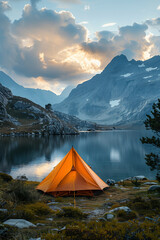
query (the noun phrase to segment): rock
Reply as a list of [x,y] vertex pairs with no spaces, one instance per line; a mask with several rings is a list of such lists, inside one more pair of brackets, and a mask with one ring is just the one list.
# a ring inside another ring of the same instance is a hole
[[129,177],[123,180],[120,181],[128,181],[132,180],[132,177]]
[[150,192],[155,191],[159,191],[160,193],[160,185],[156,185],[149,187],[148,191]]
[[53,201],[46,204],[49,205],[53,205],[58,203],[54,201]]
[[92,215],[96,216],[99,215],[103,215],[104,213],[104,209],[96,209],[92,211],[91,214]]
[[45,224],[41,223],[37,223],[36,226],[45,226]]
[[125,203],[129,201],[129,199],[120,199],[122,200],[118,200],[115,202],[121,203]]
[[61,210],[61,208],[57,206],[53,205],[49,205],[49,206],[51,209],[56,211],[57,210]]
[[105,217],[104,215],[105,219],[110,220],[114,218],[114,215],[112,214],[108,214],[110,213],[106,214]]
[[138,190],[142,188],[139,187],[133,187],[133,189]]
[[134,180],[147,180],[147,178],[146,177],[142,175],[143,176],[139,175],[141,176],[135,176],[131,179]]
[[116,182],[115,180],[111,179],[107,179],[106,182],[109,186],[114,186]]
[[35,227],[37,226],[28,221],[23,219],[10,219],[6,221],[2,224],[5,224],[11,226],[17,227],[20,228],[24,228]]
[[53,221],[53,218],[46,218],[47,221]]
[[113,209],[108,212],[111,213],[121,210],[122,210],[128,213],[132,212],[131,211],[131,209],[129,207],[125,206],[120,206],[122,207],[118,207]]
[[9,211],[6,209],[0,209],[0,213],[1,212],[7,213]]
[[103,206],[109,208],[114,204],[111,202],[106,202],[108,203],[104,203]]
[[27,181],[29,179],[24,175],[20,176],[17,176],[16,179],[17,180],[23,181]]
[[157,221],[154,219],[149,217],[145,217],[145,220],[153,221]]
[[41,237],[37,238],[31,238],[28,240],[41,240]]
[[147,182],[143,183],[143,185],[157,185],[157,183],[155,182]]

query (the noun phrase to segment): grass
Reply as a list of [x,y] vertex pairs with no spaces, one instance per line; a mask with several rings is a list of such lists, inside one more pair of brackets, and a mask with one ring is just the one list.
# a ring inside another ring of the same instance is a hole
[[[143,189],[133,189],[134,185],[131,181],[127,181],[124,186],[121,183],[122,188],[111,187],[100,195],[92,198],[82,197],[76,197],[76,207],[72,207],[74,201],[73,197],[57,198],[37,192],[35,189],[39,182],[26,181],[24,182],[16,180],[6,181],[0,177],[0,203],[5,201],[5,205],[0,208],[4,208],[8,210],[8,212],[0,215],[0,226],[5,227],[8,229],[4,239],[27,240],[31,238],[36,238],[40,237],[45,240],[74,239],[90,240],[109,239],[117,240],[126,239],[137,240],[142,239],[153,240],[158,238],[154,238],[160,235],[159,222],[146,221],[144,217],[149,217],[157,219],[160,214],[160,194],[148,193],[148,186],[144,186]],[[39,223],[46,224],[43,226],[37,226],[36,228],[24,229],[19,229],[2,225],[3,221],[10,218],[22,218],[30,221],[35,224]],[[121,206],[130,206],[131,212],[127,213],[123,211],[118,211],[114,213],[115,216],[113,220],[100,222],[100,218],[104,215],[96,215],[91,217],[90,213],[95,210],[103,210],[107,213],[109,210]],[[61,209],[57,211],[52,210],[47,203],[53,202],[52,206],[55,206]],[[141,181],[141,186],[142,186],[145,181]],[[128,201],[123,202],[124,198]],[[87,217],[86,211],[89,215]],[[108,205],[107,203],[112,203]]]
[[34,202],[38,200],[40,196],[37,191],[30,186],[26,184],[25,183],[25,182],[19,180],[15,181],[15,180],[9,184],[7,189],[4,192],[2,197],[7,200],[13,202],[17,204],[18,203],[23,203]]
[[82,219],[87,217],[87,214],[82,212],[83,211],[79,208],[75,207],[63,207],[62,210],[58,211],[56,214],[57,217],[62,218],[62,217],[69,218]]
[[5,173],[1,173],[0,171],[0,179],[4,181],[5,182],[9,182],[13,180],[13,178],[9,175]]

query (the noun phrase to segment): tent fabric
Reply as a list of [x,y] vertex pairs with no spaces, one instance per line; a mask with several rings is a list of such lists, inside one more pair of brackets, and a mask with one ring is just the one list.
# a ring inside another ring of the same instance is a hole
[[73,147],[72,147],[70,151],[68,153],[60,162],[50,173],[37,187],[36,189],[40,190],[46,193],[49,193],[55,196],[66,195],[72,195],[70,194],[74,193],[77,195],[86,195],[91,196],[94,190],[101,190],[101,191],[105,188],[109,187],[103,180],[99,178],[97,174],[89,167],[76,151]]

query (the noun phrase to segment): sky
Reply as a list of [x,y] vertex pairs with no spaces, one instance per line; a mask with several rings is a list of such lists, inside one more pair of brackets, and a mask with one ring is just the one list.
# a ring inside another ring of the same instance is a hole
[[0,1],[0,69],[4,71],[8,74],[18,83],[26,87],[30,87],[51,90],[58,94],[68,85],[76,85],[91,78],[94,75],[102,71],[115,55],[125,54],[128,59],[145,60],[160,53],[160,0],[60,0],[14,0]]

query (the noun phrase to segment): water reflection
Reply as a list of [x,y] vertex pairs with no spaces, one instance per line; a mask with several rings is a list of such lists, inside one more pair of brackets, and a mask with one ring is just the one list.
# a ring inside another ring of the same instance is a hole
[[121,161],[120,152],[116,149],[112,148],[110,152],[110,160],[113,162],[120,162]]
[[109,132],[97,133],[84,133],[78,136],[59,136],[43,138],[0,138],[0,171],[8,173],[15,177],[18,175],[26,174],[29,179],[41,181],[65,155],[70,149],[72,144],[78,152],[87,163],[92,166],[92,169],[104,180],[111,178],[118,180],[127,177],[137,175],[145,175],[150,178],[154,178],[154,175],[145,164],[144,156],[147,151],[150,151],[149,147],[143,146],[138,139],[146,133],[137,131],[107,131]]

